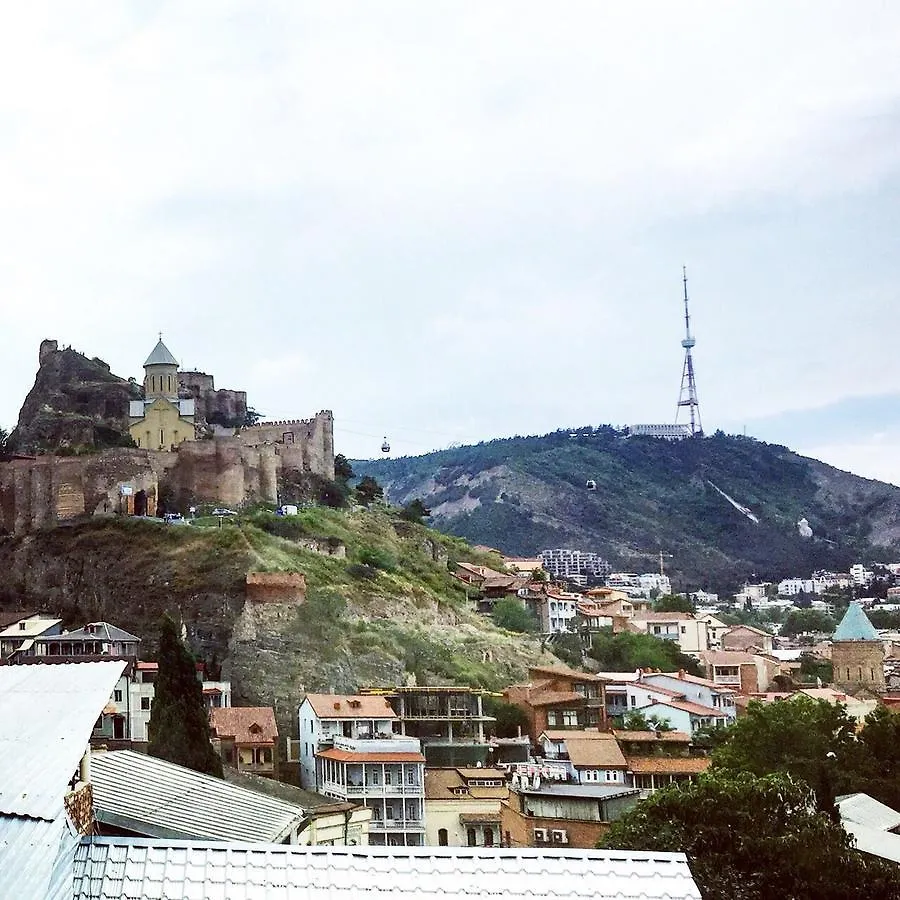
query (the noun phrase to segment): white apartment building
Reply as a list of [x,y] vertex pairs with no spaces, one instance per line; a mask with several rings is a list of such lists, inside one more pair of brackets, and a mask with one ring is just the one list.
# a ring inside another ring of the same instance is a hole
[[372,810],[369,844],[388,846],[420,846],[424,844],[425,816],[424,757],[419,739],[396,734],[399,724],[398,717],[384,696],[308,694],[298,710],[301,780],[304,787],[335,798],[362,804]]
[[[658,638],[677,642],[682,653],[696,655],[711,648],[707,623],[704,618],[697,618],[692,614],[673,612],[636,612],[630,621],[632,627]],[[724,631],[724,623],[713,620],[721,625]]]
[[660,595],[670,595],[672,591],[671,584],[669,577],[663,574],[655,573],[646,573],[638,576],[639,586],[646,596],[649,596],[652,591],[658,591]]
[[598,553],[562,548],[543,550],[540,555],[543,568],[556,579],[574,581],[577,577],[580,583],[586,583],[588,577],[603,578],[610,572],[611,567]]
[[773,585],[768,582],[764,582],[757,584],[753,584],[745,583],[739,593],[735,595],[735,600],[741,604],[749,600],[752,603],[756,603],[766,600],[767,594],[767,590]]
[[552,633],[563,633],[571,630],[572,624],[577,612],[577,604],[585,598],[582,594],[561,592],[547,595],[545,602],[541,607],[542,631]]
[[861,564],[855,564],[850,567],[849,571],[852,581],[855,586],[865,586],[869,584],[874,577],[874,573],[866,568]]

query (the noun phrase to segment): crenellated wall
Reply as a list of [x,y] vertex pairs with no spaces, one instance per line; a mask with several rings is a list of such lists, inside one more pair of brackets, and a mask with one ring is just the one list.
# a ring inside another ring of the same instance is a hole
[[329,479],[334,479],[333,412],[324,409],[309,419],[276,421],[263,423],[242,429],[238,436],[245,445],[253,447],[273,445],[281,459],[281,468],[320,474]]
[[16,459],[0,463],[0,530],[18,534],[91,515],[144,513],[155,516],[159,497],[164,493],[177,510],[185,511],[189,505],[208,502],[234,507],[257,500],[276,503],[279,473],[294,470],[334,478],[334,460],[331,412],[294,424],[294,441],[286,444],[261,439],[263,430],[253,429],[255,441],[249,444],[244,435],[186,442],[170,453],[121,447],[91,455],[62,457],[50,455]]

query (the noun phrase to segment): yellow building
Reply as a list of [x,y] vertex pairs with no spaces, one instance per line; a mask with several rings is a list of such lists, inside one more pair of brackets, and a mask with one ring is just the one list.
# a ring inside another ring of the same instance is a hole
[[144,399],[131,402],[129,411],[130,417],[129,433],[139,448],[154,450],[172,450],[184,441],[195,439],[194,399],[178,399],[178,363],[160,337],[159,341],[144,364]]

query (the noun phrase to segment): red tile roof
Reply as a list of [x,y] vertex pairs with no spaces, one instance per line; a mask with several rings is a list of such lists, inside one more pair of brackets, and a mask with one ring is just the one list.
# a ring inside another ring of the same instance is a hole
[[317,716],[321,719],[396,719],[397,716],[386,697],[375,695],[350,695],[318,694],[308,693],[305,699],[309,702]]
[[698,774],[704,772],[711,765],[711,759],[704,757],[674,757],[658,756],[638,757],[628,756],[627,761],[628,770],[636,774]]
[[388,752],[358,752],[332,748],[315,753],[317,757],[343,762],[370,762],[381,763],[396,762],[425,763],[425,758],[421,753],[392,751]]
[[237,744],[271,744],[277,741],[278,733],[274,712],[271,707],[215,707],[210,710],[210,726],[217,737],[231,739]]

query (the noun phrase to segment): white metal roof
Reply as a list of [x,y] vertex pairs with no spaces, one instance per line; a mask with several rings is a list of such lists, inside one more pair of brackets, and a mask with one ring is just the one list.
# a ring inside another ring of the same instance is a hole
[[[38,637],[45,631],[63,621],[58,618],[43,617],[36,615],[18,621],[0,632],[0,638]],[[24,624],[24,629],[20,626]]]
[[152,757],[126,750],[92,755],[92,778],[95,813],[98,821],[150,837],[172,839],[204,839],[251,842],[281,842],[308,817],[303,807]]
[[144,364],[145,367],[155,365],[172,365],[177,366],[178,362],[163,342],[161,337]]
[[0,666],[0,810],[0,814],[19,815],[53,821],[59,814],[67,787],[87,747],[94,724],[109,700],[116,683],[127,664],[123,661],[104,661],[48,665]]
[[292,900],[336,900],[378,896],[379,900],[492,897],[567,900],[586,898],[598,900],[700,900],[684,854],[614,851],[471,848],[292,847],[284,845],[222,845],[187,842],[165,842],[120,838],[86,838],[76,851],[73,900]]
[[73,860],[79,837],[68,825],[65,814],[62,810],[53,822],[19,816],[0,816],[0,897],[21,900],[72,900]]
[[842,821],[846,822],[850,821],[885,831],[890,831],[900,826],[900,813],[877,800],[865,793],[857,793],[839,797],[836,804],[841,816]]

